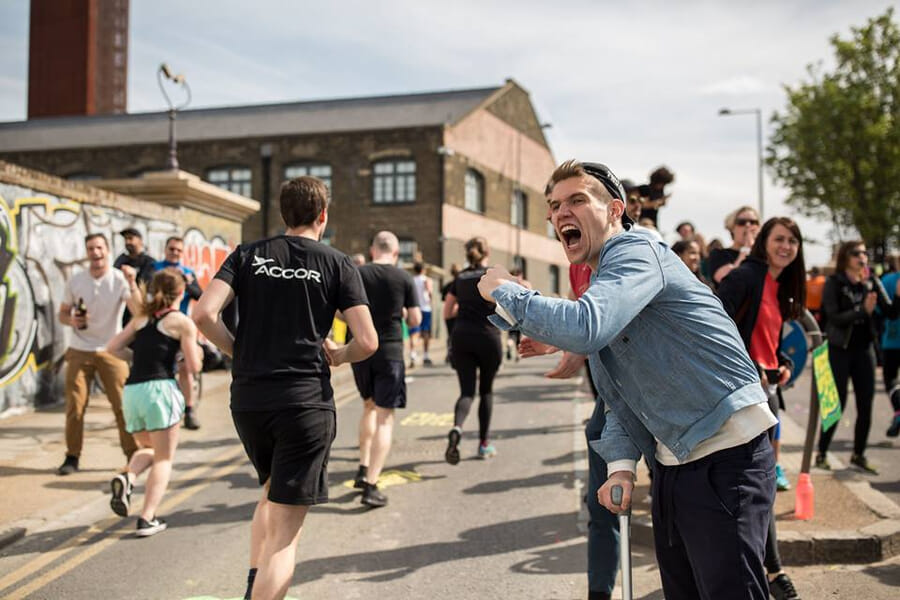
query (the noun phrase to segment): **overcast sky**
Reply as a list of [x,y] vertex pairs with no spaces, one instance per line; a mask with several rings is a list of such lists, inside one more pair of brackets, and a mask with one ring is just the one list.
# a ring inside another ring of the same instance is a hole
[[[766,118],[786,105],[782,86],[803,81],[808,63],[833,64],[828,38],[836,32],[843,37],[896,2],[861,0],[759,1],[747,4],[734,1],[625,2],[567,0],[562,2],[463,0],[445,3],[395,0],[324,2],[261,0],[131,0],[128,103],[130,113],[164,109],[154,73],[162,61],[188,77],[194,96],[192,108],[494,86],[511,76],[529,91],[542,121],[553,124],[547,132],[557,162],[573,157],[607,163],[619,176],[643,183],[652,169],[664,163],[677,173],[669,205],[660,212],[661,231],[669,238],[677,222],[690,219],[705,236],[728,238],[721,221],[729,210],[742,204],[757,205],[756,132],[753,116],[717,117],[719,107],[761,108]],[[0,121],[23,120],[26,114],[29,1],[0,0]],[[805,237],[821,242],[805,246],[809,265],[827,262],[829,225],[800,218]],[[782,202],[786,192],[765,176],[766,215],[794,215]]]

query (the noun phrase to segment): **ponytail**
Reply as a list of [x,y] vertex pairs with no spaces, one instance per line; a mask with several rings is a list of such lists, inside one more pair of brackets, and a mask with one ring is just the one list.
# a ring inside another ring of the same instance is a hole
[[474,237],[467,241],[465,245],[466,255],[467,260],[471,266],[478,266],[489,254],[489,247],[486,239],[482,237]]
[[140,311],[143,316],[150,316],[168,307],[184,294],[185,285],[184,276],[179,270],[172,268],[166,268],[155,273],[148,287],[145,283],[139,284],[142,299]]

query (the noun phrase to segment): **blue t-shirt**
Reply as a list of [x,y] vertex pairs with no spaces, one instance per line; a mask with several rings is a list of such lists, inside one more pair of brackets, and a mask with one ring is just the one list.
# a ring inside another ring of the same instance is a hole
[[[154,272],[161,270],[165,268],[172,267],[179,269],[185,275],[191,275],[196,282],[196,275],[193,270],[180,263],[174,263],[163,260],[154,262]],[[179,308],[182,313],[188,314],[188,308],[190,300],[190,297],[186,290]]]
[[[900,318],[885,321],[882,339],[882,348],[895,350],[900,349]],[[900,273],[896,272],[892,272],[883,276],[881,280],[885,290],[893,303],[899,301],[895,296],[898,279],[900,279]]]

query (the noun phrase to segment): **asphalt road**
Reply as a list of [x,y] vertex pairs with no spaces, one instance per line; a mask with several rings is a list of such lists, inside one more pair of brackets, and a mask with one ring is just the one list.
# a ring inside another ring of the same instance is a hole
[[[359,504],[359,494],[348,485],[357,465],[356,437],[360,403],[351,389],[339,398],[338,431],[330,465],[330,503],[311,510],[301,538],[296,573],[288,596],[323,599],[378,597],[405,598],[573,598],[586,596],[585,547],[579,470],[585,465],[582,423],[590,408],[587,397],[579,396],[572,382],[554,382],[540,376],[552,364],[550,360],[505,365],[497,380],[493,427],[498,456],[489,460],[477,459],[477,415],[473,409],[461,446],[463,461],[452,467],[442,460],[453,406],[458,390],[454,373],[444,366],[411,371],[408,409],[399,412],[394,445],[384,479],[390,505],[374,511]],[[170,529],[146,540],[133,537],[135,518],[114,518],[104,498],[89,504],[0,553],[0,594],[12,598],[234,598],[242,596],[247,568],[249,523],[259,490],[231,426],[224,389],[205,394],[203,430],[182,433],[175,482],[160,512]],[[637,563],[650,565],[650,551],[638,550]],[[647,592],[653,597],[652,577]]]

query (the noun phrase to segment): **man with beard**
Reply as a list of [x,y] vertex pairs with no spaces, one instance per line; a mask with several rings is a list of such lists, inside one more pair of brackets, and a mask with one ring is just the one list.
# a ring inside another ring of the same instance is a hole
[[[155,260],[145,252],[141,233],[136,228],[130,227],[119,232],[124,237],[126,251],[115,259],[114,268],[121,270],[123,266],[132,267],[136,273],[136,279],[138,283],[142,282],[148,285],[155,271]],[[126,308],[122,320],[122,327],[126,325],[131,318],[131,312]]]

